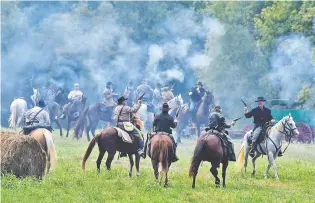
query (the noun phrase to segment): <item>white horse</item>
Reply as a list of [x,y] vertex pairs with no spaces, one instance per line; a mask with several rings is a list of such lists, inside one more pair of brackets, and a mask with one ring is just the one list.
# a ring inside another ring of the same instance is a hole
[[184,103],[182,98],[180,93],[179,95],[175,97],[169,101],[168,100],[168,104],[171,110],[173,109],[174,110],[183,105],[183,103]]
[[9,118],[9,127],[16,129],[17,126],[21,126],[22,124],[22,119],[24,115],[28,109],[27,108],[27,104],[25,100],[20,98],[16,99],[11,103],[10,108],[11,114]]
[[40,98],[40,94],[38,89],[34,88],[33,89],[33,95],[31,95],[31,99],[33,103],[33,104],[35,107],[38,102]]
[[146,103],[142,103],[142,104],[140,108],[137,113],[137,117],[143,122],[144,126],[144,131],[150,131],[152,130],[147,128],[150,128],[150,124],[152,126],[154,118],[154,113],[150,112],[147,111],[148,107]]
[[[261,143],[257,145],[257,150],[254,157],[252,158],[253,170],[252,175],[255,175],[256,170],[256,166],[255,162],[257,158],[261,156],[262,154],[267,155],[269,162],[267,169],[264,175],[265,178],[268,178],[268,173],[271,166],[273,166],[275,174],[275,179],[278,179],[277,167],[275,161],[282,146],[282,141],[284,137],[290,139],[294,136],[298,136],[299,134],[294,121],[291,115],[289,115],[281,119],[277,124],[272,127],[268,133],[268,135],[265,140]],[[244,137],[243,142],[238,159],[238,163],[244,167],[244,173],[246,176],[246,170],[248,157],[250,149],[248,142],[248,138],[251,136],[252,130],[248,132]]]

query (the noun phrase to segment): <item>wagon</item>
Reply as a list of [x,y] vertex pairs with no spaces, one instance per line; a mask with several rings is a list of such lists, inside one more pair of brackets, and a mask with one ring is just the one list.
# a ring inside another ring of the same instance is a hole
[[[271,107],[272,116],[273,116],[276,121],[282,120],[281,119],[285,116],[289,115],[289,113],[290,113],[296,123],[296,125],[300,134],[298,138],[295,140],[298,142],[307,143],[311,143],[312,141],[315,137],[315,110],[311,109],[299,109],[293,108],[294,104],[290,100],[286,99],[275,99],[265,103],[268,104],[266,105]],[[247,124],[243,129],[243,136],[247,132],[253,128],[253,124]]]

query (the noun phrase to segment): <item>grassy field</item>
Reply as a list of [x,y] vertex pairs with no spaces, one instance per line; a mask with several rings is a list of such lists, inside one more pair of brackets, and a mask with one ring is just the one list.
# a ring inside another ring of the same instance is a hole
[[[191,189],[191,180],[188,176],[188,171],[195,142],[191,140],[184,140],[184,144],[179,146],[179,153],[180,161],[171,166],[169,175],[170,181],[170,188],[164,188],[155,182],[149,158],[140,162],[140,177],[135,177],[135,168],[133,178],[128,178],[128,158],[120,159],[115,158],[110,172],[105,169],[105,161],[103,160],[101,173],[97,174],[95,161],[98,154],[98,147],[94,148],[92,156],[88,159],[86,173],[81,170],[81,160],[88,144],[86,139],[77,141],[70,138],[59,138],[56,133],[54,136],[58,155],[58,166],[53,172],[45,176],[43,180],[39,181],[29,178],[21,180],[11,176],[2,177],[1,186],[1,202],[5,203],[14,202],[40,203],[45,202],[156,202],[191,202],[297,202],[315,202],[315,145],[305,145],[299,144],[291,145],[284,157],[276,160],[278,166],[279,180],[271,178],[264,180],[263,175],[267,165],[266,157],[258,159],[256,176],[252,177],[249,175],[245,178],[235,164],[230,162],[227,174],[227,189],[215,188],[214,179],[209,171],[210,164],[204,161],[197,178],[196,189]],[[240,141],[235,139],[236,150],[238,150]],[[274,177],[272,168],[269,176]]]

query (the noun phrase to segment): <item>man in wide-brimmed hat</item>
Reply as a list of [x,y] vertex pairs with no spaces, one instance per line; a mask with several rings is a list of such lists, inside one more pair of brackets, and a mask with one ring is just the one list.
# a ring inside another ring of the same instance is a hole
[[253,117],[254,119],[254,124],[255,124],[252,135],[252,145],[251,156],[252,154],[253,156],[257,146],[257,140],[261,133],[262,133],[263,127],[267,122],[274,122],[273,118],[271,114],[271,110],[265,107],[264,104],[265,101],[264,97],[258,97],[256,101],[254,101],[258,103],[258,107],[257,107],[253,109],[249,112],[247,106],[244,107],[245,116],[246,118],[250,118]]
[[231,124],[227,124],[225,118],[221,113],[222,110],[220,106],[219,105],[215,105],[213,112],[210,114],[209,119],[209,130],[214,130],[219,132],[223,134],[223,139],[224,137],[227,144],[228,154],[229,161],[236,161],[235,153],[234,150],[234,146],[226,130],[224,129],[229,128],[231,128],[231,126],[234,126],[236,122],[234,121],[233,120]]
[[[141,100],[138,100],[137,106],[132,107],[128,106],[127,101],[128,99],[123,96],[119,98],[118,99],[118,105],[115,107],[114,112],[114,119],[115,119],[117,123],[117,127],[118,127],[124,130],[124,122],[129,122],[133,123],[132,119],[131,121],[132,115],[130,114],[135,113],[140,109],[142,102]],[[143,149],[144,145],[143,141],[138,133],[139,132],[135,129],[133,129],[130,133],[134,135],[137,139],[138,143],[138,154],[143,157],[144,155]],[[122,157],[126,156],[127,155],[122,153],[121,156]]]
[[44,109],[46,105],[44,101],[45,100],[39,100],[35,107],[34,107],[26,112],[23,119],[24,121],[24,126],[23,131],[24,129],[24,134],[28,134],[33,130],[40,127],[46,128],[50,130],[50,124],[51,126],[49,115],[49,113]]
[[168,85],[164,85],[166,86],[162,88],[162,94],[163,102],[164,102],[166,103],[174,98],[174,93],[173,95],[172,88],[169,86],[171,85],[166,84]]
[[[68,95],[68,100],[69,102],[64,106],[62,115],[61,115],[60,119],[62,119],[66,118],[66,113],[70,105],[76,100],[77,100],[81,101],[83,97],[83,94],[78,83],[76,83],[74,84],[74,88]],[[79,112],[76,112],[77,115],[79,115]]]
[[176,154],[176,149],[177,145],[172,135],[172,128],[175,128],[177,125],[177,121],[171,116],[168,113],[170,109],[167,103],[163,103],[162,109],[162,113],[157,116],[154,120],[153,124],[154,128],[154,131],[158,133],[158,132],[162,132],[167,133],[170,137],[173,143],[174,155],[172,161],[174,162],[178,161],[178,158]]
[[110,82],[107,82],[106,86],[103,92],[103,98],[104,96],[103,103],[106,107],[112,107],[116,105],[116,104],[113,98],[116,96],[118,96],[118,94],[114,93],[112,87],[113,86],[112,82],[108,81]]
[[202,97],[203,97],[205,93],[205,89],[203,87],[202,81],[201,83],[200,81],[196,83],[195,87],[192,88],[189,93],[190,101],[189,111],[190,111],[193,122],[195,119],[195,115],[198,109],[200,102],[201,104]]

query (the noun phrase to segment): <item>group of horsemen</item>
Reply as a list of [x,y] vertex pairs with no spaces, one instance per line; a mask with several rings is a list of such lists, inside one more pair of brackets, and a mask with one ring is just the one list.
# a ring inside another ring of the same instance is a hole
[[[154,112],[160,112],[154,119],[153,124],[153,131],[156,133],[163,133],[169,135],[173,142],[174,155],[173,160],[174,162],[178,160],[176,153],[176,149],[177,145],[172,135],[172,129],[176,128],[177,124],[177,118],[175,118],[168,113],[170,109],[167,102],[174,98],[171,87],[169,86],[162,87],[160,83],[156,84],[155,89],[153,89],[148,85],[146,80],[144,80],[141,85],[135,89],[130,81],[124,92],[124,96],[119,97],[116,103],[113,99],[119,95],[113,91],[113,84],[108,82],[103,93],[104,98],[103,103],[106,107],[114,107],[114,118],[118,127],[124,130],[124,122],[130,122],[135,126],[131,132],[128,132],[137,138],[138,148],[138,154],[143,157],[146,155],[143,153],[144,143],[139,134],[140,127],[133,120],[133,114],[139,110],[143,102],[148,102],[152,98],[152,103],[155,107]],[[221,137],[227,149],[227,156],[230,161],[236,161],[236,159],[233,145],[226,129],[236,124],[235,120],[231,124],[227,124],[225,118],[221,113],[222,109],[219,105],[215,105],[213,111],[209,117],[209,125],[206,129],[206,134],[214,134]],[[259,96],[256,101],[258,105],[257,107],[248,112],[248,108],[244,106],[244,114],[246,118],[254,118],[254,122],[255,126],[252,135],[252,147],[251,154],[254,154],[257,146],[257,142],[259,137],[262,133],[265,124],[269,122],[274,122],[270,109],[266,108],[264,105],[265,98]],[[48,112],[43,108],[47,105],[44,100],[40,99],[35,107],[27,111],[24,117],[24,129],[35,129],[38,127],[43,127],[50,128],[50,121]],[[190,99],[190,105],[189,105],[192,117],[193,118],[202,98],[206,92],[201,82],[198,82],[195,87],[191,89],[189,93]],[[81,100],[83,96],[82,90],[80,92],[79,84],[75,82],[74,89],[68,94],[69,103],[65,105],[62,117],[60,118],[65,118],[65,112],[69,105],[75,100]],[[137,101],[134,106],[133,101]],[[47,88],[51,88],[50,84]],[[121,154],[121,157],[126,155]],[[27,130],[23,132],[26,134]],[[46,97],[49,97],[49,93]],[[155,108],[159,106],[161,108]]]

